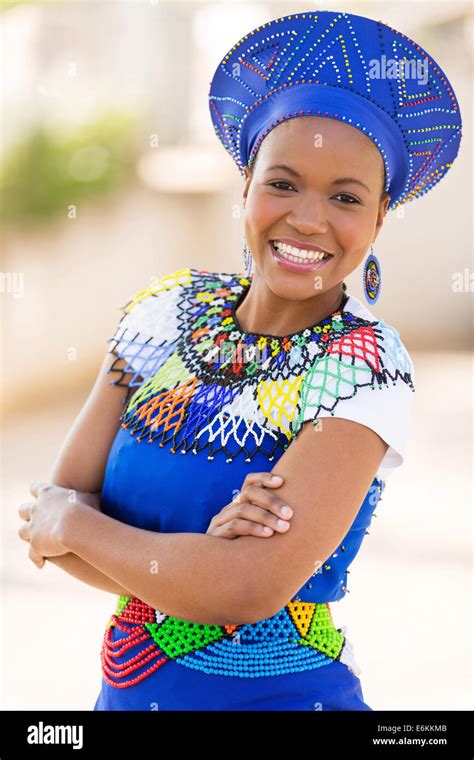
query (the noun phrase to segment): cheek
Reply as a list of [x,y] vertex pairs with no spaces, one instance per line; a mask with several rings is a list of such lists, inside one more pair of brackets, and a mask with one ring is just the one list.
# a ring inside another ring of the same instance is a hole
[[344,212],[334,213],[328,219],[337,237],[339,243],[343,249],[349,253],[353,251],[356,255],[360,250],[365,248],[372,238],[369,236],[373,235],[373,225],[371,222],[372,216],[360,210],[354,210],[354,212]]
[[288,212],[288,204],[283,201],[283,199],[255,191],[248,196],[245,211],[245,216],[247,224],[256,231],[265,232],[280,218]]

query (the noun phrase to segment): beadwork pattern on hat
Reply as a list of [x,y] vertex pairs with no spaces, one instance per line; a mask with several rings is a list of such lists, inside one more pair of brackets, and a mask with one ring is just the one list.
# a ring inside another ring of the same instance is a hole
[[462,132],[461,114],[453,88],[439,65],[423,48],[404,34],[381,22],[352,14],[328,11],[315,11],[286,16],[271,21],[253,30],[234,45],[218,65],[210,85],[209,106],[215,132],[243,175],[245,167],[251,165],[262,141],[270,131],[284,120],[301,116],[322,116],[342,121],[362,131],[377,145],[384,161],[386,177],[385,189],[391,196],[388,210],[426,194],[447,173],[458,153]]
[[[414,390],[411,361],[396,329],[381,320],[371,322],[355,315],[344,308],[349,296],[344,292],[342,307],[312,326],[287,336],[276,336],[246,332],[241,329],[235,311],[251,285],[251,279],[237,273],[215,273],[186,267],[159,279],[152,285],[134,296],[125,307],[109,349],[117,358],[108,371],[121,374],[113,383],[134,392],[121,418],[123,427],[139,442],[168,446],[171,453],[194,453],[207,448],[209,460],[224,453],[229,464],[242,451],[249,462],[258,450],[272,460],[283,453],[307,420],[316,427],[323,409],[332,414],[341,400],[352,398],[362,386],[380,392],[389,384],[404,383]],[[135,375],[128,383],[123,380],[125,371]],[[122,370],[116,366],[121,358],[128,364]]]

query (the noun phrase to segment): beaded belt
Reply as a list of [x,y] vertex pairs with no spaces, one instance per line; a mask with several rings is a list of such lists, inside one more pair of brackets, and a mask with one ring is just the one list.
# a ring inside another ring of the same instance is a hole
[[[146,678],[169,660],[209,674],[249,678],[285,674],[317,668],[331,663],[337,660],[347,665],[356,676],[360,671],[354,660],[351,645],[344,635],[346,628],[336,629],[328,603],[290,602],[275,615],[252,624],[218,625],[198,624],[167,615],[154,609],[133,596],[119,596],[116,611],[107,624],[101,651],[102,672],[107,684],[120,688],[130,687]],[[113,641],[114,628],[127,635]]]

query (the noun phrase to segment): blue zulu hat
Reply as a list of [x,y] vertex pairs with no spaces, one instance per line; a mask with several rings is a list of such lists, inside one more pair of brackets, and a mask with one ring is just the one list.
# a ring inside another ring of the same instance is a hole
[[270,130],[286,119],[307,115],[328,117],[345,122],[365,133],[377,146],[384,160],[386,180],[385,190],[391,195],[390,210],[429,191],[447,172],[457,155],[461,139],[461,116],[458,102],[446,75],[427,52],[404,34],[378,21],[348,13],[325,11],[313,11],[278,18],[257,28],[246,35],[228,52],[217,68],[210,86],[209,105],[216,134],[243,174],[245,166],[250,167],[261,143]]

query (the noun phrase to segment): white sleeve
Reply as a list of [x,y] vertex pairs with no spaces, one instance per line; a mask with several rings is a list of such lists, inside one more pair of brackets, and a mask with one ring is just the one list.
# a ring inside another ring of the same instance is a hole
[[[124,372],[132,372],[136,374],[129,384],[135,386],[154,374],[165,358],[171,354],[180,335],[180,312],[183,287],[190,282],[189,270],[178,270],[155,281],[153,285],[138,292],[121,308],[122,315],[114,334],[106,343],[112,343],[108,350],[118,358],[126,360],[126,365],[122,371],[112,367],[110,371],[122,372],[122,377],[112,384],[129,385],[121,382]],[[141,378],[137,383],[136,378]]]
[[302,403],[300,413],[295,425],[297,431],[304,422],[311,420],[315,426],[319,419],[332,416],[354,421],[373,429],[389,446],[377,473],[382,479],[393,469],[402,465],[410,432],[415,378],[413,363],[396,329],[380,320],[377,324],[378,340],[378,356],[353,356],[349,359],[337,353],[317,359],[310,375],[305,379],[301,394]]

